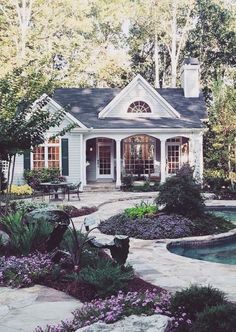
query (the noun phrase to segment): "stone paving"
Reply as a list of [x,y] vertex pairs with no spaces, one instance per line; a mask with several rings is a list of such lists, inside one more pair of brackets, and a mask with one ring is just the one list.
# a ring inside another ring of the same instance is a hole
[[[130,246],[129,262],[133,265],[137,273],[144,279],[171,291],[189,286],[191,283],[210,284],[221,289],[227,293],[229,299],[236,301],[236,286],[235,282],[236,272],[236,266],[232,266],[201,261],[175,255],[171,253],[166,249],[166,244],[171,240],[145,240],[131,239]],[[69,318],[73,310],[81,306],[80,302],[61,292],[41,286],[36,285],[30,288],[20,289],[0,288],[0,332],[33,332],[37,325],[44,326],[59,323],[61,319]],[[99,210],[92,215],[95,219],[102,220],[120,212],[124,209],[142,201],[152,201],[156,194],[152,193],[96,192],[81,194],[81,201],[71,201],[66,204],[72,204],[78,207],[87,206],[98,206]],[[236,201],[207,201],[206,205],[236,206]],[[98,230],[94,230],[93,234],[100,239],[111,240],[111,236],[101,234]],[[76,227],[81,227],[84,217],[74,218]]]

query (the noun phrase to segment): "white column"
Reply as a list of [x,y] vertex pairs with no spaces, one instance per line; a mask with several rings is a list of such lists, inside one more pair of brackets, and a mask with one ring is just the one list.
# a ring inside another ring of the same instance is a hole
[[166,176],[166,139],[164,138],[160,138],[161,144],[161,183],[165,182]]
[[83,148],[81,152],[81,156],[82,156],[81,158],[83,166],[82,182],[83,186],[86,186],[87,185],[86,170],[86,144],[87,142],[84,138],[83,143]]
[[202,134],[195,136],[194,145],[194,177],[200,182],[202,182],[203,176],[203,139]]
[[116,139],[116,187],[120,187],[121,185],[121,141],[120,139]]

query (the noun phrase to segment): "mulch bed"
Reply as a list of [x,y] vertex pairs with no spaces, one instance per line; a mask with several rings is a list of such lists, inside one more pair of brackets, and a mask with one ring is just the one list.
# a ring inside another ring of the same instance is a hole
[[[97,298],[95,288],[87,283],[75,281],[55,281],[49,276],[42,281],[38,284],[56,289],[57,290],[62,291],[83,302],[89,302]],[[138,277],[136,277],[129,282],[125,292],[144,292],[147,290],[151,291],[154,289],[161,293],[166,292],[165,290],[146,281]]]

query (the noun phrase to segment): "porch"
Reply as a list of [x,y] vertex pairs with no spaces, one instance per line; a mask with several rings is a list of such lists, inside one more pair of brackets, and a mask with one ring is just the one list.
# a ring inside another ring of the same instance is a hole
[[[199,138],[202,139],[202,137],[197,137],[198,141],[196,141],[196,137],[177,135],[171,136],[139,134],[131,135],[119,136],[115,135],[105,135],[89,137],[84,137],[84,149],[86,157],[84,161],[84,185],[91,183],[115,183],[116,187],[120,187],[122,176],[131,174],[138,179],[147,178],[157,181],[164,182],[167,177],[175,174],[184,163],[195,164],[195,173],[202,174],[202,152]],[[198,146],[198,152],[196,149]]]

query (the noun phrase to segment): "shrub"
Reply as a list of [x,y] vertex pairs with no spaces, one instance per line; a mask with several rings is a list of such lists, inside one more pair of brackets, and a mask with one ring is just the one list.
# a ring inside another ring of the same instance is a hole
[[63,250],[67,251],[70,255],[68,256],[71,264],[75,266],[79,266],[80,268],[87,265],[95,266],[98,259],[98,249],[94,248],[90,248],[92,247],[87,243],[86,242],[86,236],[78,230],[76,230],[76,234],[69,229],[64,233],[63,239],[60,244],[60,248]]
[[24,172],[24,177],[26,181],[33,189],[37,189],[38,188],[40,183],[43,182],[63,181],[64,179],[65,178],[60,175],[60,170],[57,168],[42,168],[44,169],[34,170],[28,170]]
[[126,175],[122,177],[122,186],[126,189],[130,189],[132,187],[134,180],[132,175]]
[[0,193],[1,193],[5,192],[3,191],[6,190],[7,186],[7,182],[3,171],[0,170]]
[[197,318],[192,327],[191,332],[208,332],[212,331],[217,332],[232,332],[236,330],[236,305],[228,303],[229,304],[215,305],[217,306],[208,307],[202,312],[197,315]]
[[11,188],[11,194],[13,194],[17,196],[26,195],[32,195],[33,191],[31,187],[27,184],[23,185],[12,185]]
[[79,279],[84,282],[86,282],[96,287],[97,294],[100,296],[105,296],[113,294],[127,286],[129,280],[133,279],[134,275],[133,269],[131,266],[123,267],[117,264],[110,260],[105,259],[101,259],[98,263],[96,267],[87,267],[81,270],[79,274]]
[[175,294],[171,299],[170,310],[173,314],[178,313],[181,308],[188,314],[191,320],[196,319],[197,314],[204,311],[208,307],[212,307],[212,306],[224,304],[226,300],[224,293],[210,286],[201,286],[193,285],[186,289],[176,292]]
[[159,195],[156,199],[156,203],[166,206],[164,208],[167,213],[172,213],[181,214],[187,216],[193,216],[202,215],[204,207],[203,200],[201,196],[201,192],[200,187],[195,181],[190,170],[188,173],[187,165],[181,169],[177,175],[169,178],[167,178],[166,182],[160,185],[159,191]]
[[45,221],[41,221],[37,223],[28,224],[24,223],[24,211],[19,211],[1,218],[0,223],[4,229],[8,234],[10,238],[9,247],[11,252],[17,255],[22,255],[20,254],[28,255],[30,252],[38,250],[42,248],[50,234],[52,232],[53,226]]
[[221,187],[227,187],[230,185],[230,181],[227,177],[227,176],[224,170],[219,170],[209,169],[204,171],[204,187],[213,191],[219,191],[223,188]]
[[63,211],[64,211],[72,218],[81,216],[88,215],[97,211],[98,210],[97,207],[94,206],[90,207],[82,207],[79,209],[74,206],[70,205],[63,205],[62,207]]
[[100,231],[106,234],[113,235],[119,234],[124,235],[131,237],[145,239],[154,239],[171,238],[175,238],[187,236],[191,236],[194,225],[191,220],[185,217],[177,215],[171,215],[149,216],[145,216],[142,218],[132,219],[127,217],[123,214],[119,214],[121,215],[116,215],[100,223],[98,227]]
[[37,253],[38,254],[30,255],[27,257],[17,257],[13,256],[7,257],[0,257],[0,284],[5,286],[18,287],[27,287],[32,285],[36,283],[47,274],[51,271],[52,267],[52,263],[48,255]]
[[217,234],[228,231],[235,228],[235,225],[231,222],[223,218],[209,213],[205,213],[204,215],[196,217],[193,220],[194,227],[192,228],[193,230],[193,235],[198,236],[210,234]]
[[74,318],[71,320],[64,321],[60,324],[56,326],[49,326],[45,329],[38,327],[35,332],[58,332],[75,331],[80,328],[98,322],[113,323],[126,316],[129,316],[133,314],[140,315],[152,315],[156,313],[161,313],[165,314],[167,312],[167,308],[169,304],[169,295],[166,293],[159,294],[155,288],[151,291],[147,291],[142,293],[134,292],[130,292],[126,294],[120,291],[117,296],[112,296],[104,300],[98,299],[85,304],[81,309],[76,310],[73,312]]
[[15,200],[17,201],[11,201],[10,204],[10,208],[12,212],[22,211],[25,213],[31,212],[32,211],[36,209],[39,209],[48,207],[48,204],[43,202],[36,202],[20,200]]
[[140,204],[136,204],[135,207],[125,209],[124,212],[125,216],[132,219],[139,218],[141,218],[146,215],[152,215],[158,212],[157,206],[147,203],[146,204],[143,200]]

